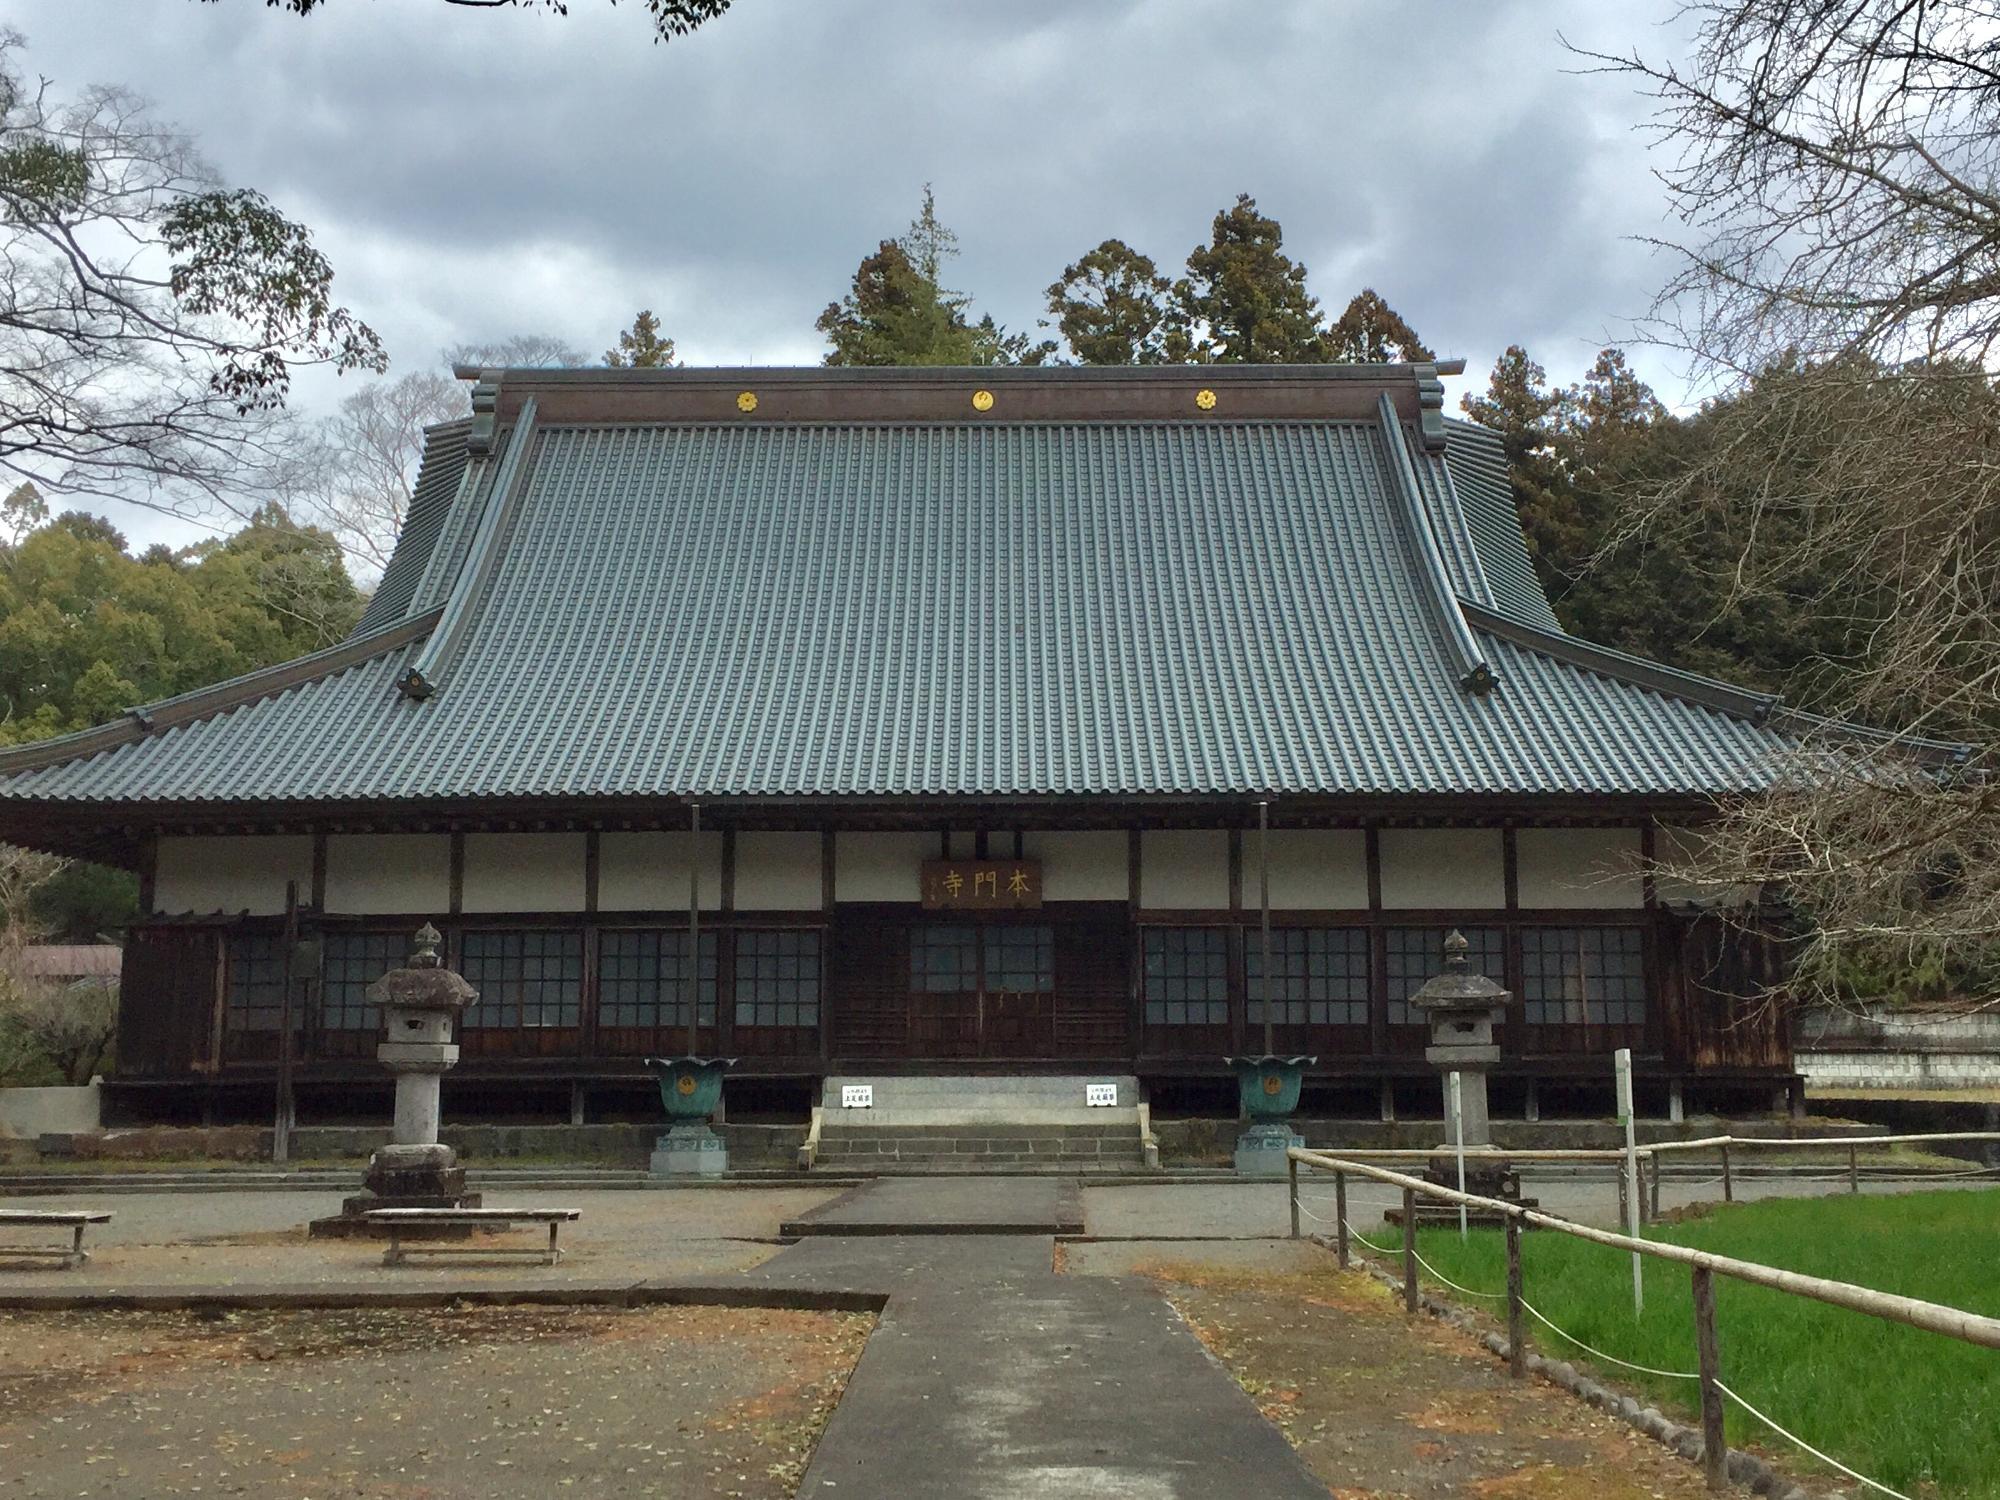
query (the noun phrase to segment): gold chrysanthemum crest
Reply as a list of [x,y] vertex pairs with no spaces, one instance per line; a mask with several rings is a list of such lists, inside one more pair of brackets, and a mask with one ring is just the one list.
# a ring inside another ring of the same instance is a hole
[[992,391],[985,389],[979,389],[974,392],[971,398],[971,403],[975,410],[982,412],[990,411],[996,402]]
[[742,412],[747,413],[755,412],[760,400],[755,392],[746,390],[740,393],[736,399],[737,408]]
[[1195,403],[1200,410],[1207,411],[1214,409],[1218,400],[1216,392],[1209,388],[1201,388],[1195,395]]

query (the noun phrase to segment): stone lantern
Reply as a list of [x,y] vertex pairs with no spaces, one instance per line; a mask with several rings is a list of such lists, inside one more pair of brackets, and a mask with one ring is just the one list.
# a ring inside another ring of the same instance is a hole
[[438,949],[440,934],[427,922],[417,933],[406,966],[389,971],[368,988],[368,997],[382,1010],[386,1032],[376,1054],[396,1078],[392,1142],[372,1153],[364,1178],[365,1193],[346,1200],[340,1217],[314,1222],[314,1234],[360,1233],[360,1215],[372,1209],[477,1207],[480,1197],[465,1193],[465,1172],[451,1147],[439,1143],[441,1077],[460,1057],[454,1034],[459,1014],[478,999],[477,992],[459,975],[444,967]]
[[1446,937],[1443,969],[1410,997],[1409,1005],[1429,1019],[1432,1043],[1426,1050],[1426,1059],[1447,1075],[1457,1071],[1462,1079],[1460,1109],[1463,1142],[1468,1148],[1491,1145],[1486,1076],[1501,1057],[1494,1029],[1503,1017],[1511,993],[1485,976],[1471,971],[1468,962],[1469,942],[1455,929]]
[[[1494,1027],[1503,1019],[1511,992],[1468,966],[1469,942],[1455,929],[1445,939],[1443,969],[1410,997],[1409,1005],[1429,1020],[1432,1041],[1424,1056],[1445,1075],[1447,1120],[1450,1113],[1450,1074],[1460,1076],[1460,1140],[1468,1150],[1492,1145],[1488,1097],[1488,1075],[1501,1057]],[[1517,1172],[1481,1163],[1467,1169],[1463,1186],[1468,1192],[1522,1203]],[[1460,1186],[1449,1141],[1424,1176],[1443,1186]],[[1418,1220],[1457,1220],[1460,1211],[1435,1200],[1418,1199]],[[1471,1221],[1500,1223],[1498,1214],[1474,1210]]]

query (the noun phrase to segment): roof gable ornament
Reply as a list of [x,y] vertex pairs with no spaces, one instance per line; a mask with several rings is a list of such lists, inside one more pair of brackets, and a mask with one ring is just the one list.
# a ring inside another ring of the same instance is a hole
[[471,392],[472,424],[467,440],[467,451],[474,456],[485,456],[492,452],[496,438],[500,387],[503,371],[495,369],[483,369],[479,373]]
[[[1447,435],[1443,410],[1445,394],[1438,364],[1430,363],[1414,366],[1420,408],[1419,429],[1422,445],[1427,452],[1437,453],[1446,451]],[[1457,361],[1458,366],[1463,369],[1463,361]]]

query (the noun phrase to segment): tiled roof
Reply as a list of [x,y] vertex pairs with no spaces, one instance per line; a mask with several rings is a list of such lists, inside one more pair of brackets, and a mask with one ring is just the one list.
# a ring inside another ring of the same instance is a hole
[[[1665,671],[1652,677],[1568,650],[1536,585],[1488,435],[1451,422],[1444,453],[1379,420],[535,424],[530,406],[487,455],[466,458],[462,434],[434,440],[430,463],[464,466],[450,505],[431,471],[367,625],[376,630],[315,677],[179,710],[172,726],[84,743],[0,755],[0,801],[161,803],[559,797],[1193,795],[1689,797],[1754,788],[1785,739],[1762,722],[1767,701]],[[1454,662],[1453,631],[1463,631],[1498,685],[1469,693]],[[1417,472],[1415,502],[1400,492],[1393,451],[1402,442]],[[1420,563],[1421,526],[1444,562],[1442,591]],[[423,634],[390,618],[442,609],[442,625]],[[395,685],[418,665],[431,696],[415,702]]]

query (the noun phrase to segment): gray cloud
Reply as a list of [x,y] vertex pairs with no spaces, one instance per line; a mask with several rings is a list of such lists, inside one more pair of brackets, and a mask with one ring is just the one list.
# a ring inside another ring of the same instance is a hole
[[[1560,376],[1578,373],[1598,343],[1643,310],[1659,270],[1628,237],[1657,229],[1661,205],[1635,124],[1644,106],[1616,81],[1575,75],[1557,32],[1600,46],[1671,45],[1643,9],[1582,1],[1411,6],[1383,0],[1094,0],[749,0],[696,37],[655,47],[640,7],[573,0],[571,16],[450,9],[437,0],[328,0],[326,13],[302,20],[248,0],[15,0],[31,66],[67,88],[94,80],[130,84],[187,127],[230,180],[257,187],[310,223],[335,260],[342,295],[382,331],[401,366],[428,361],[442,345],[538,329],[600,351],[639,305],[651,305],[693,361],[790,362],[818,357],[812,320],[877,240],[901,230],[928,180],[965,250],[953,278],[1010,327],[1033,327],[1044,287],[1069,259],[1116,234],[1176,270],[1216,210],[1247,189],[1279,219],[1330,308],[1372,283],[1442,350],[1468,355],[1478,376],[1507,342],[1524,342]],[[308,402],[332,400],[340,388],[322,380],[305,387]]]

